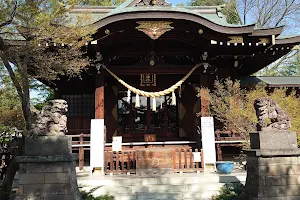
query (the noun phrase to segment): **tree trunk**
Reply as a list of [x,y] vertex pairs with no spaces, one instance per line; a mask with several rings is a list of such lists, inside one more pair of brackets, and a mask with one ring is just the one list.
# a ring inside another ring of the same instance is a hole
[[16,162],[12,161],[8,166],[6,171],[4,180],[3,180],[0,192],[0,199],[3,200],[9,200],[14,179],[14,177],[18,169],[18,164]]
[[[23,114],[25,119],[27,132],[31,129],[31,116],[30,105],[29,84],[27,67],[27,63],[23,66],[21,61],[17,65],[18,68],[21,73],[21,77],[22,81],[19,82],[14,71],[14,70],[5,53],[2,53],[3,54],[0,54],[1,61],[2,60],[4,65],[7,70],[14,85],[16,89],[21,102]],[[14,158],[10,163],[8,163],[7,169],[6,171],[4,180],[3,180],[0,192],[0,199],[3,200],[9,200],[9,198],[11,191],[14,179],[14,177],[18,169],[18,163],[14,162]],[[17,152],[15,152],[14,156],[18,155],[22,155],[24,143],[24,136],[26,135],[26,131],[22,139],[19,144],[19,146]],[[4,43],[2,38],[0,36],[0,49],[4,52],[5,52],[5,48]]]

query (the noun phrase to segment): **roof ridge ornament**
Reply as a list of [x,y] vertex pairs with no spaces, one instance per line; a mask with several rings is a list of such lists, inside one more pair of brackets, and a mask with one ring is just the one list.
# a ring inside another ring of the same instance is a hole
[[171,6],[171,4],[164,0],[141,0],[134,5],[136,6]]
[[153,40],[155,40],[159,38],[162,35],[168,31],[169,31],[175,28],[169,25],[174,22],[162,21],[138,21],[139,26],[136,27],[136,29],[143,32],[147,35]]

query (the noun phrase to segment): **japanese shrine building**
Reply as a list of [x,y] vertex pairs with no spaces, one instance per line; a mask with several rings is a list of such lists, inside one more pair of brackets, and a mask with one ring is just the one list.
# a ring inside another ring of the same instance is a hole
[[[83,6],[77,7],[70,13],[71,17],[90,14],[92,18],[92,25],[97,26],[98,30],[93,36],[94,40],[88,44],[88,54],[95,62],[81,79],[61,80],[56,83],[56,97],[66,99],[69,105],[68,118],[68,126],[69,134],[89,133],[91,119],[103,119],[106,127],[106,142],[111,144],[113,136],[123,136],[123,142],[141,142],[145,141],[144,134],[156,134],[156,141],[196,141],[196,129],[200,119],[195,114],[201,111],[201,116],[207,116],[208,105],[204,96],[197,97],[197,87],[213,87],[214,80],[228,77],[241,80],[246,78],[291,51],[295,45],[300,44],[300,37],[280,38],[283,27],[267,29],[256,29],[254,25],[243,26],[228,24],[225,16],[221,14],[221,7],[173,7],[164,1],[136,0],[130,0],[117,7],[89,7]],[[171,92],[160,97],[152,98],[139,95],[140,106],[136,106],[136,95],[133,91],[128,96],[128,89],[114,78],[105,68],[109,70],[130,86],[149,92],[159,92],[171,87],[189,73],[198,64],[199,64],[187,79],[175,90],[176,100],[176,106]],[[216,125],[215,129],[222,128]]]

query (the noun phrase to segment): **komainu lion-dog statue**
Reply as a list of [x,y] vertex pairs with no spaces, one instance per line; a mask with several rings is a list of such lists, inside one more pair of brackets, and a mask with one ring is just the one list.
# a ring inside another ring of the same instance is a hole
[[[259,131],[268,131],[273,130],[278,131],[288,131],[288,130],[291,126],[291,122],[290,118],[286,112],[280,108],[276,102],[272,99],[268,97],[259,97],[261,98],[257,98],[254,102],[254,106],[258,120],[257,129]],[[268,124],[268,120],[269,118],[269,122]]]

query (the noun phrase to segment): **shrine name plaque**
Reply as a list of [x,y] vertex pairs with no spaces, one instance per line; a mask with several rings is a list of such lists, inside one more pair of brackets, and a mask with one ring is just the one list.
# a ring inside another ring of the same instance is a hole
[[140,86],[144,87],[147,86],[156,86],[156,74],[141,74],[140,77]]

